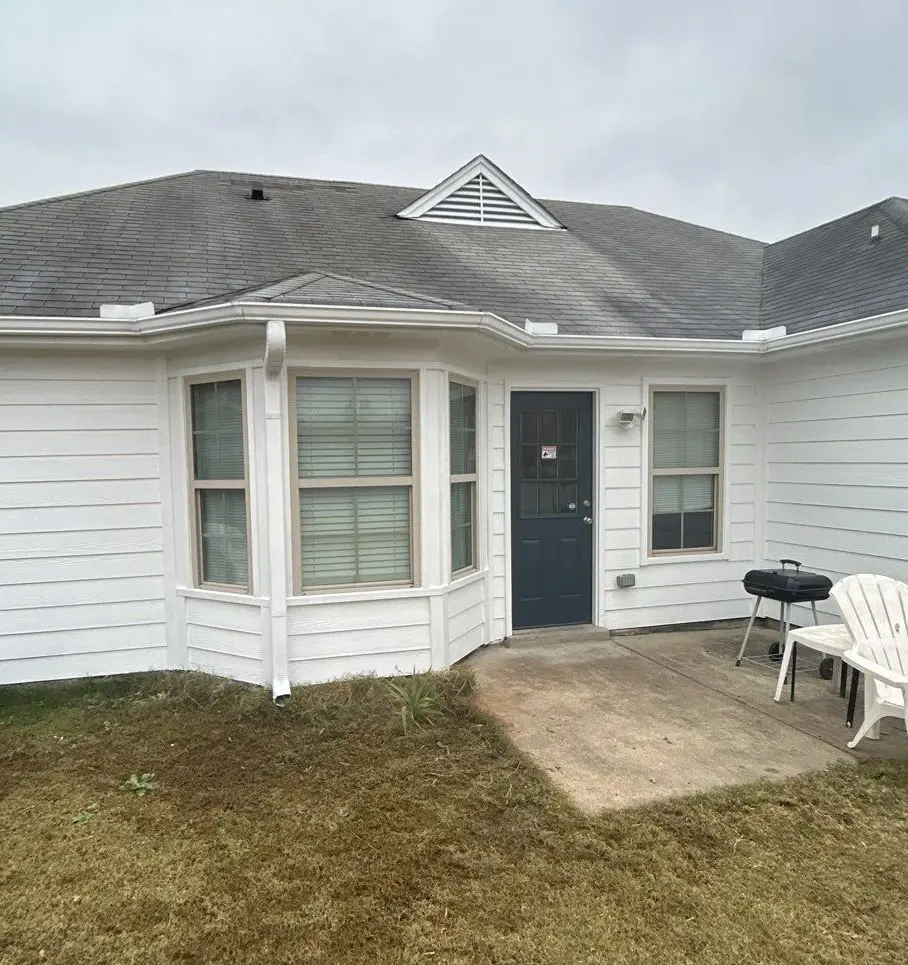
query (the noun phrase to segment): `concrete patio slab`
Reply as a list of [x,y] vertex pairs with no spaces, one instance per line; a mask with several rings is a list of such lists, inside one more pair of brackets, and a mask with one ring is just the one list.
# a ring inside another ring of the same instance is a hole
[[[768,778],[781,779],[865,756],[908,756],[908,739],[895,721],[884,723],[881,741],[865,741],[863,754],[848,752],[844,745],[852,733],[844,727],[845,707],[836,685],[807,670],[798,673],[796,702],[773,703],[774,668],[733,663],[744,629],[727,628],[717,630],[646,634],[608,638],[603,632],[587,629],[539,632],[479,651],[467,660],[477,676],[479,700],[485,709],[500,719],[519,747],[534,757],[581,808],[589,810],[626,806]],[[749,652],[765,654],[776,634],[756,628]]]

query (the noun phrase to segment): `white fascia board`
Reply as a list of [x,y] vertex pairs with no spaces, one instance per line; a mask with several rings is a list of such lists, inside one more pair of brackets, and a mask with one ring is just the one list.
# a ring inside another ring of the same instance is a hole
[[776,355],[790,350],[854,339],[908,327],[908,309],[761,342],[748,342],[728,339],[661,338],[646,336],[570,335],[533,335],[492,313],[425,309],[375,308],[259,303],[227,303],[162,314],[136,321],[107,321],[94,317],[52,317],[0,316],[0,337],[5,345],[70,345],[78,342],[112,346],[174,342],[210,329],[280,320],[290,325],[363,328],[475,330],[521,350],[579,353],[621,353],[738,356]]
[[793,349],[855,339],[898,329],[908,327],[908,308],[897,311],[835,324],[827,327],[789,335],[765,343],[765,350],[769,355]]
[[[538,221],[540,227],[551,229],[563,229],[563,226],[522,188],[485,156],[480,154],[398,213],[398,217],[409,219],[420,218],[440,201],[457,190],[480,173],[511,199],[526,213]],[[448,224],[456,223],[451,219],[436,219]],[[464,222],[472,225],[476,222]]]

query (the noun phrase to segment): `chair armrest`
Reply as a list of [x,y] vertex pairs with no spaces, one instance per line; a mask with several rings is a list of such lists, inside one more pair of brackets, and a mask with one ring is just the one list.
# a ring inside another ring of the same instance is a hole
[[876,678],[894,687],[904,689],[908,688],[908,677],[899,674],[894,671],[875,662],[858,653],[856,649],[850,649],[843,654],[842,658],[845,662],[859,671]]

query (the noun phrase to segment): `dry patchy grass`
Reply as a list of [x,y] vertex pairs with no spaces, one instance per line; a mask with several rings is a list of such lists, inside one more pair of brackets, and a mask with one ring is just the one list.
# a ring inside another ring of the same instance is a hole
[[[433,678],[443,712],[433,727],[402,727],[399,708],[382,681],[358,680],[298,690],[287,709],[273,708],[264,693],[191,675],[162,675],[62,686],[5,688],[0,697],[0,963],[97,963],[447,963],[513,965],[604,963],[902,963],[908,942],[904,889],[908,770],[901,764],[868,764],[775,785],[765,784],[594,817],[579,813],[471,703],[469,675],[455,673]],[[125,779],[148,772],[158,786],[141,795],[120,788]]]

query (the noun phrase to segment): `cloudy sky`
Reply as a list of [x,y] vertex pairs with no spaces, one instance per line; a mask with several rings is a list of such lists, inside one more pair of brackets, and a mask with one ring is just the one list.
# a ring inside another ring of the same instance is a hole
[[478,152],[486,153],[536,196],[625,204],[767,240],[777,239],[894,194],[908,196],[908,84],[903,63],[908,40],[908,5],[902,0],[684,0],[264,0],[240,4],[230,0],[0,0],[0,205],[200,167],[430,187]]

